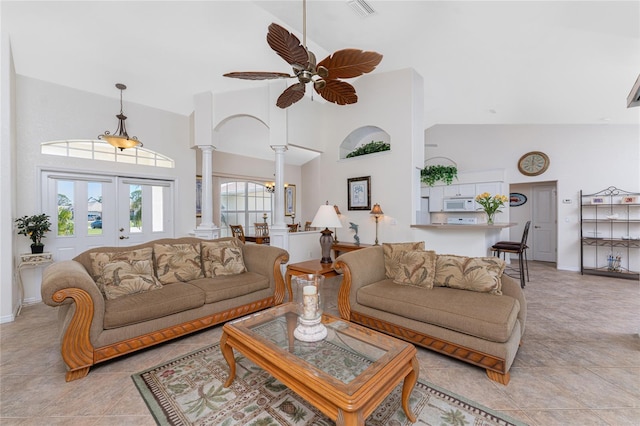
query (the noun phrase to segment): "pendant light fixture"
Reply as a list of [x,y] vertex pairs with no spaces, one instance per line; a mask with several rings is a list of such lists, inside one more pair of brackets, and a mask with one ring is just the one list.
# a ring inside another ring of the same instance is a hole
[[105,131],[104,134],[98,136],[99,139],[107,141],[108,143],[122,151],[126,148],[142,147],[143,145],[136,136],[130,137],[127,133],[125,123],[127,117],[123,114],[122,93],[127,88],[125,84],[117,83],[116,88],[120,90],[120,113],[116,116],[118,119],[118,126],[115,133],[111,134],[109,131]]

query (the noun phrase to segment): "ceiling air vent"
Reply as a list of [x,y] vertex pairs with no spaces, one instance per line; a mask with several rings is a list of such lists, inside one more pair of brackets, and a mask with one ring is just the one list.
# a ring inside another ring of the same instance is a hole
[[364,0],[349,0],[348,3],[351,8],[361,17],[366,17],[376,13],[374,9]]
[[640,106],[640,74],[627,98],[627,106],[628,108],[633,107]]

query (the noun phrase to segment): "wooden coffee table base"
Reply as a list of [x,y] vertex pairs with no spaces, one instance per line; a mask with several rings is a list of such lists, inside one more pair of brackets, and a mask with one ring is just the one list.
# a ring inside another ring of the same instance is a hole
[[[419,374],[419,365],[417,360],[415,347],[411,347],[400,353],[390,362],[381,368],[367,380],[365,384],[350,394],[340,391],[328,381],[318,378],[310,368],[305,369],[295,363],[287,362],[284,356],[285,351],[275,351],[270,347],[239,333],[232,327],[225,325],[220,342],[221,351],[231,370],[224,386],[229,387],[235,379],[236,366],[233,348],[238,351],[313,405],[339,425],[354,426],[362,426],[367,418],[402,380],[402,407],[409,421],[416,422],[416,417],[409,407],[409,398]],[[294,325],[297,316],[291,316]]]

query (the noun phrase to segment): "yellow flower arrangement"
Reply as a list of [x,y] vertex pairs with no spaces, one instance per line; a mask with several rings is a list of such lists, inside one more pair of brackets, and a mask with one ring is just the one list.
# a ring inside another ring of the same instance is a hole
[[494,220],[495,213],[501,212],[500,208],[508,201],[508,197],[505,195],[496,194],[495,196],[491,196],[488,192],[483,192],[485,193],[480,194],[475,197],[475,201],[482,206],[482,208],[488,216],[487,223],[493,224]]

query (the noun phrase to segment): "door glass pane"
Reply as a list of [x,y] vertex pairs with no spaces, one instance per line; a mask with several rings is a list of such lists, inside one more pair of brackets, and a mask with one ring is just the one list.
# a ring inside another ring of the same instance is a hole
[[164,231],[164,201],[163,197],[164,193],[164,188],[160,186],[152,186],[152,232],[160,232]]
[[87,187],[88,196],[87,203],[88,235],[102,235],[102,196],[103,198],[102,189],[103,191],[102,183],[94,182],[88,182]]
[[56,181],[57,187],[57,211],[58,209],[57,218],[58,236],[75,236],[74,207],[74,182],[58,180]]
[[130,204],[129,208],[130,216],[130,230],[129,228],[130,233],[138,233],[142,232],[142,189],[141,185],[129,185],[129,192]]

